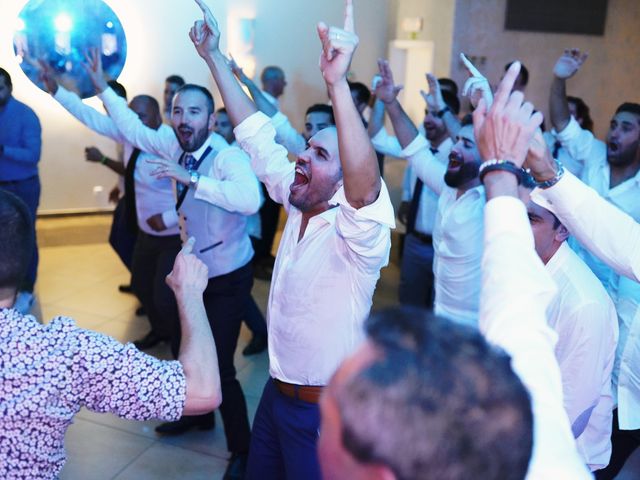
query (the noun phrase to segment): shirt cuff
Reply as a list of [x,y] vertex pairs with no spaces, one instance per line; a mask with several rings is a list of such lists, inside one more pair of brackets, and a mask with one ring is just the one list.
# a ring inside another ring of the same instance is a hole
[[395,229],[395,217],[393,208],[385,182],[381,179],[381,188],[378,197],[374,202],[359,209],[357,209],[350,205],[346,197],[343,186],[335,193],[329,203],[332,204],[338,204],[345,211],[349,212],[355,219],[372,221]]
[[244,140],[255,135],[266,125],[270,123],[272,119],[261,112],[256,112],[247,118],[237,126],[234,129],[234,133],[237,141],[240,143]]
[[377,145],[382,145],[386,144],[386,141],[389,136],[388,132],[387,132],[385,127],[383,126],[371,139],[372,144]]
[[563,176],[555,185],[546,189],[536,188],[531,192],[531,200],[535,203],[550,211],[555,215],[571,214],[588,198],[590,190],[587,186],[570,172],[566,169]]
[[410,144],[402,150],[401,155],[402,158],[407,158],[413,155],[426,148],[428,149],[430,145],[426,138],[419,133]]
[[490,241],[504,234],[514,234],[522,237],[533,247],[533,236],[524,203],[515,197],[507,196],[501,196],[491,199],[486,203],[484,215],[485,217],[485,241]]
[[175,209],[171,209],[166,211],[162,213],[162,219],[166,229],[169,229],[173,227],[179,223],[179,218],[177,213]]
[[552,132],[561,143],[567,142],[576,137],[580,134],[581,130],[580,126],[572,115],[568,124],[562,131],[558,132],[554,130]]
[[74,94],[69,91],[59,84],[56,92],[53,96],[53,98],[61,104],[63,104],[63,105],[69,101]]

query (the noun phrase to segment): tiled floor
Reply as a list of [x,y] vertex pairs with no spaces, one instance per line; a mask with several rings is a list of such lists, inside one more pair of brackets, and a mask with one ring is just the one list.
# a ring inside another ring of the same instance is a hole
[[[33,312],[46,322],[54,316],[60,314],[73,317],[80,326],[110,335],[123,342],[134,340],[147,332],[148,324],[145,317],[135,317],[138,302],[130,295],[118,293],[117,285],[130,281],[127,272],[106,242],[110,219],[107,215],[40,220],[38,224],[41,258],[37,288],[38,301]],[[193,432],[179,437],[162,438],[155,435],[154,428],[159,422],[137,422],[124,420],[108,414],[96,414],[82,409],[66,435],[67,462],[60,480],[117,480],[176,479],[190,480],[222,478],[227,458],[226,446],[219,416],[216,429],[208,432]],[[243,326],[236,356],[238,377],[246,395],[250,418],[254,416],[262,388],[267,378],[268,360],[266,353],[248,358],[240,354],[250,335]],[[374,300],[374,309],[395,304],[399,273],[397,262],[393,262],[383,271]],[[636,453],[618,480],[640,479],[640,452]],[[255,280],[254,295],[259,305],[265,311],[269,282]],[[159,347],[149,352],[162,358],[170,358],[167,347]]]

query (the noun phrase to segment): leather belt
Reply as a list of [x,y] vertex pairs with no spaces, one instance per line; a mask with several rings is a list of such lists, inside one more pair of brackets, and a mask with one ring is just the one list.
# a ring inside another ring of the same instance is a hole
[[417,231],[414,231],[410,233],[416,238],[423,243],[431,245],[433,244],[433,240],[432,235],[422,233]]
[[274,378],[273,380],[279,392],[284,395],[291,398],[309,403],[318,404],[323,388],[322,386],[306,386],[287,383]]

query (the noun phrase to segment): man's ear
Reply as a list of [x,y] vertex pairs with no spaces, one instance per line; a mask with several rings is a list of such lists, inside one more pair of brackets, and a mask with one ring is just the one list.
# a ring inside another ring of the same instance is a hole
[[209,117],[208,122],[208,130],[209,132],[213,131],[213,130],[215,126],[215,112],[212,112]]
[[566,227],[563,224],[559,224],[561,225],[556,229],[555,240],[559,242],[560,243],[566,240],[570,235],[570,233]]

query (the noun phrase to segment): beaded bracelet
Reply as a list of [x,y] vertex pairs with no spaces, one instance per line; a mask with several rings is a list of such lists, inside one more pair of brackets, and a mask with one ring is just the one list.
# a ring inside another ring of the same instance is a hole
[[494,159],[492,160],[488,160],[481,164],[479,168],[479,178],[481,182],[482,182],[485,175],[490,172],[497,171],[505,171],[514,174],[519,184],[522,182],[523,174],[524,172],[522,168],[517,166],[512,162],[507,160],[502,160]]

